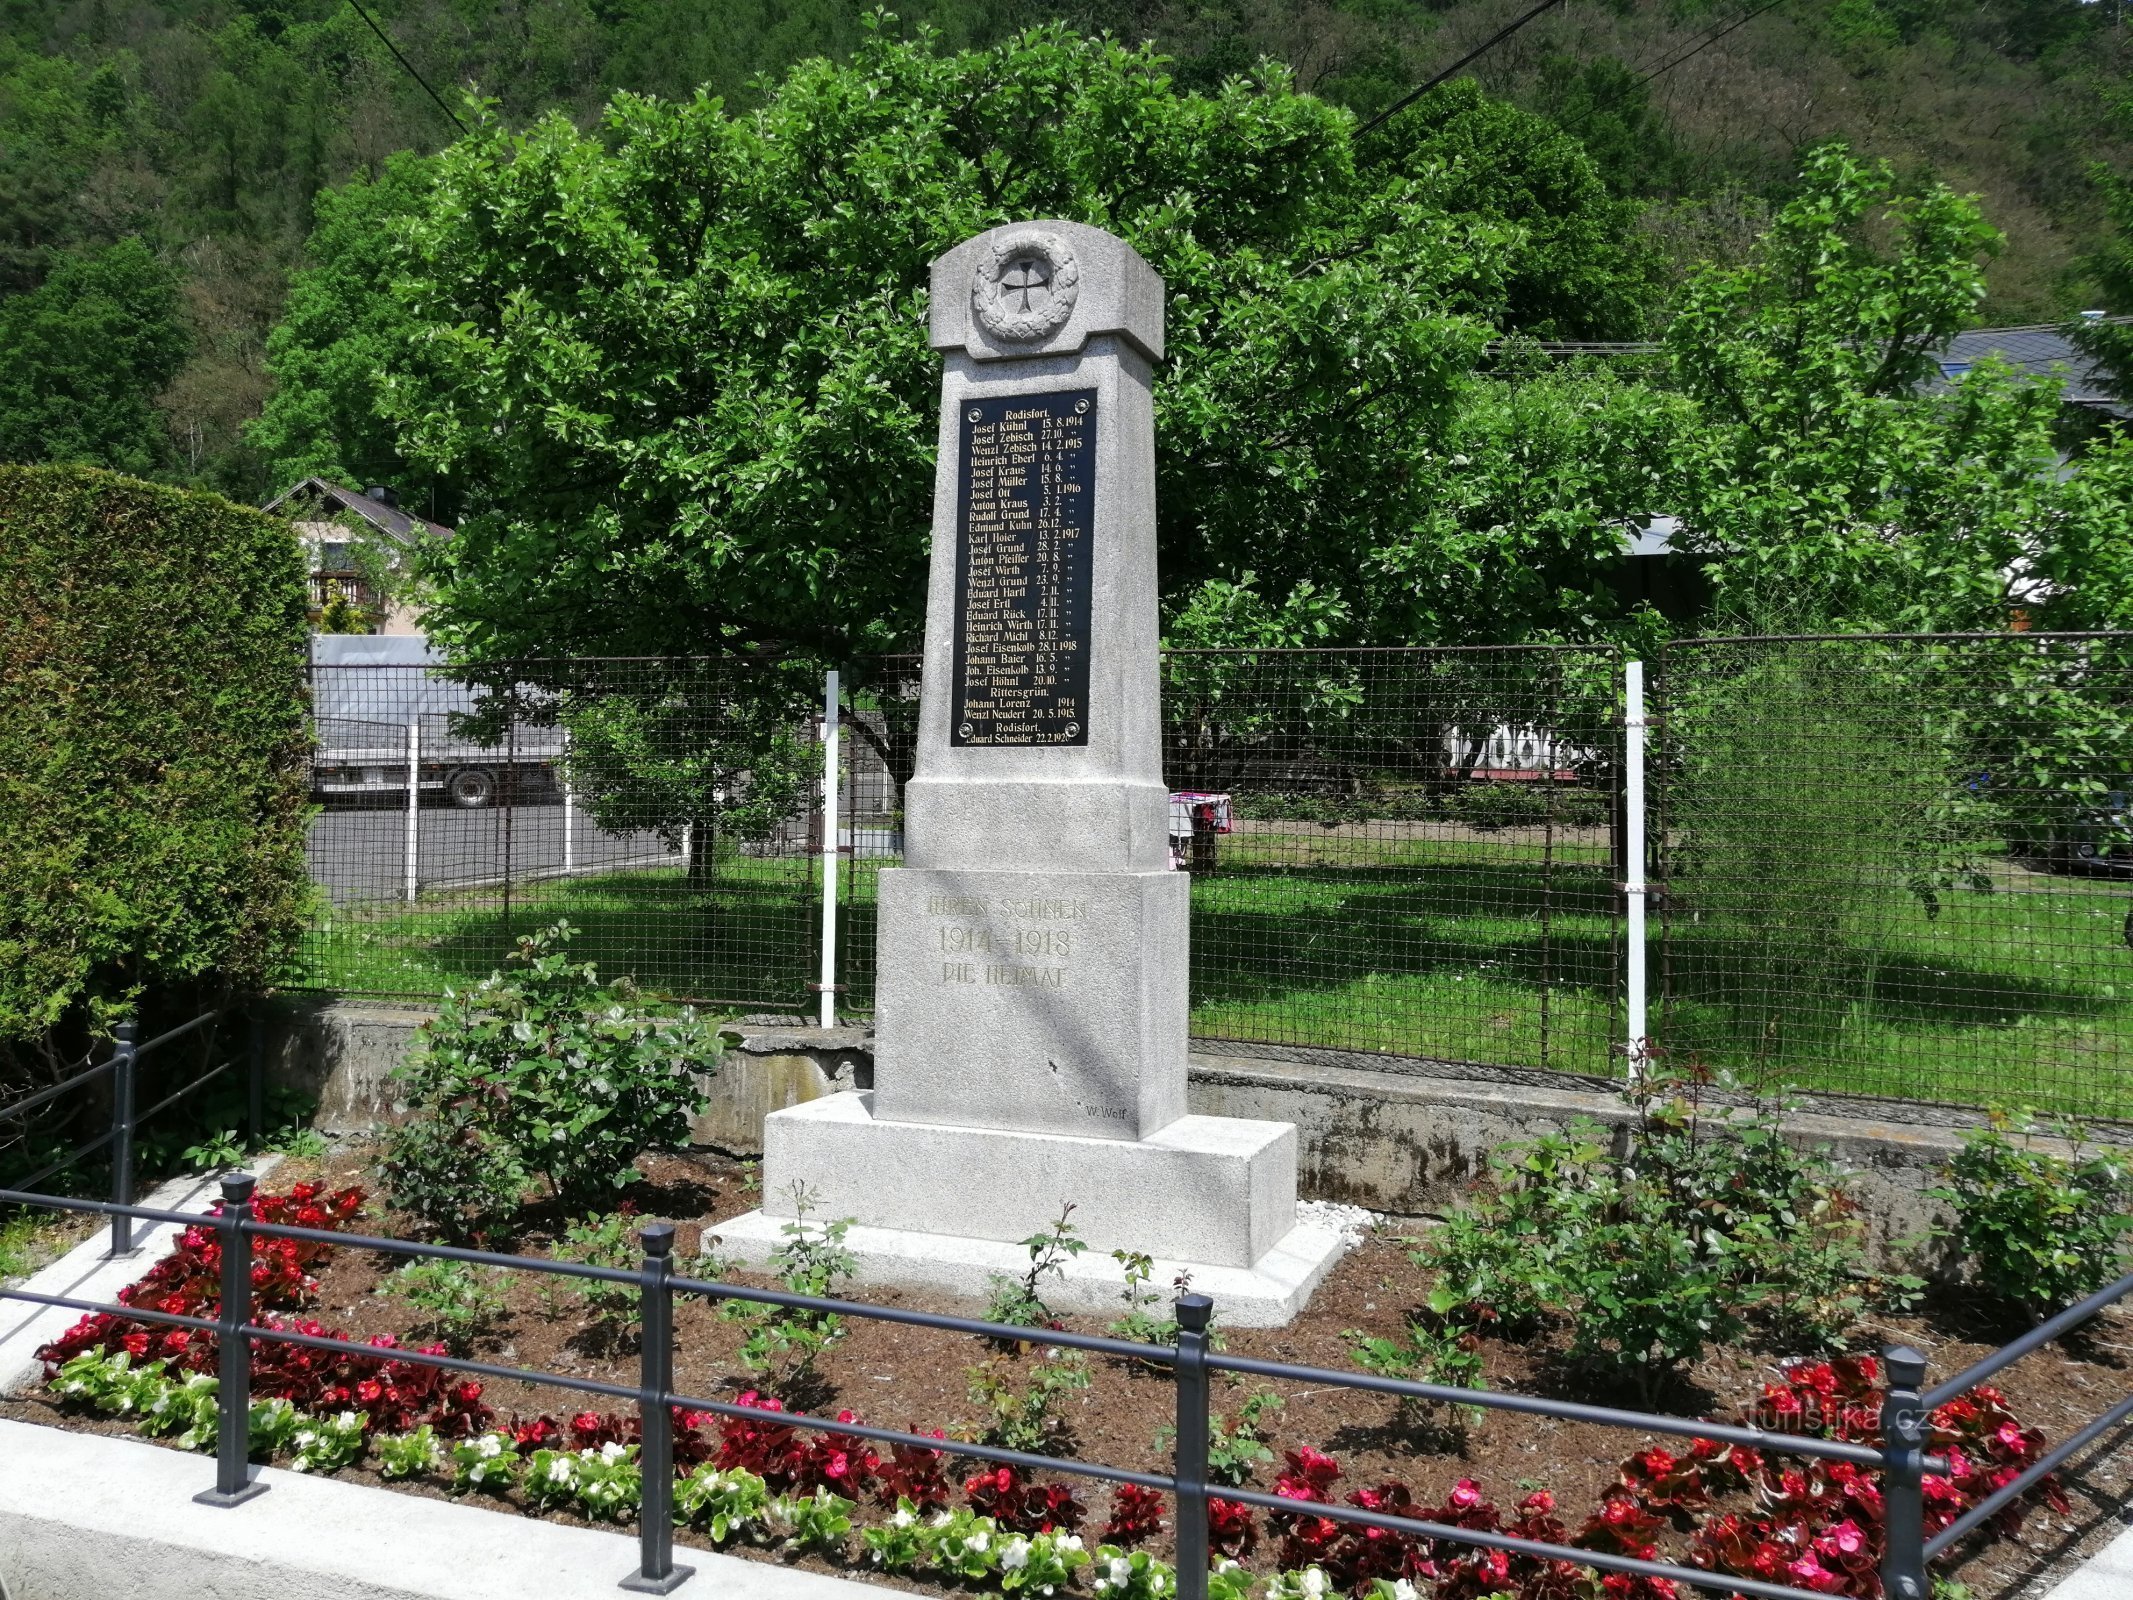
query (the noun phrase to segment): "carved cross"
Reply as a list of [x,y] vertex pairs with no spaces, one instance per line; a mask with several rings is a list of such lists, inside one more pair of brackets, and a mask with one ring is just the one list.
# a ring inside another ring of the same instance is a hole
[[1046,297],[1052,274],[1049,264],[1036,257],[1021,257],[1010,263],[1001,280],[1007,297],[1019,295],[1019,303],[1008,301],[1013,310],[1025,314],[1032,309],[1032,296],[1037,294],[1039,306]]

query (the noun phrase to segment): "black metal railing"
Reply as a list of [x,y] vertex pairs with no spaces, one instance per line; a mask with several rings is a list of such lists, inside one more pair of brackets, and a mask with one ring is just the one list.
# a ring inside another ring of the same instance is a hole
[[[621,1585],[636,1592],[671,1593],[692,1571],[674,1561],[673,1422],[678,1409],[760,1421],[759,1408],[675,1391],[673,1306],[680,1295],[861,1319],[1099,1354],[1170,1372],[1176,1394],[1172,1470],[1160,1474],[794,1412],[778,1412],[780,1425],[1160,1491],[1175,1497],[1180,1600],[1205,1600],[1208,1568],[1208,1423],[1212,1374],[1227,1373],[1743,1445],[1774,1454],[1846,1462],[1882,1472],[1887,1538],[1882,1584],[1892,1600],[1926,1600],[1928,1564],[2133,1411],[2133,1398],[2121,1403],[1930,1539],[1924,1535],[1923,1477],[1948,1472],[1949,1462],[1926,1453],[1931,1411],[2133,1291],[2133,1275],[2055,1318],[1947,1382],[1922,1393],[1927,1358],[1904,1346],[1883,1351],[1889,1383],[1877,1446],[1497,1391],[1469,1389],[1250,1358],[1210,1348],[1211,1300],[1191,1293],[1176,1300],[1177,1343],[1166,1346],[692,1278],[673,1272],[674,1227],[662,1222],[641,1229],[642,1264],[634,1270],[265,1222],[252,1216],[253,1176],[235,1171],[221,1178],[221,1206],[208,1223],[221,1233],[221,1301],[211,1319],[7,1287],[0,1298],[211,1333],[218,1341],[216,1484],[195,1498],[214,1506],[235,1506],[267,1489],[249,1467],[250,1366],[255,1340],[345,1353],[347,1341],[251,1321],[250,1268],[254,1239],[277,1239],[635,1286],[643,1337],[636,1385],[396,1347],[394,1360],[490,1379],[542,1385],[630,1404],[638,1418],[640,1449],[639,1564]],[[1813,1592],[1790,1585],[1336,1504],[1223,1486],[1219,1496],[1235,1504],[1625,1575],[1665,1579],[1695,1590],[1765,1600],[1818,1600]],[[193,1227],[203,1218],[135,1205],[0,1189],[0,1202]]]
[[[203,1030],[218,1028],[229,1013],[217,1008],[204,1012],[143,1042],[138,1040],[138,1022],[126,1021],[116,1025],[107,1057],[72,1076],[0,1108],[0,1126],[21,1119],[69,1094],[89,1089],[108,1075],[111,1079],[109,1128],[16,1181],[24,1191],[62,1171],[71,1170],[108,1147],[111,1151],[111,1198],[120,1208],[131,1204],[136,1194],[136,1135],[141,1124],[230,1073],[240,1064],[234,1056],[203,1072],[142,1111],[135,1104],[142,1058]],[[255,1016],[244,1062],[248,1070],[246,1129],[248,1139],[255,1143],[263,1132],[264,1058],[262,1024]],[[132,1253],[132,1218],[122,1210],[111,1214],[111,1255],[115,1257]]]

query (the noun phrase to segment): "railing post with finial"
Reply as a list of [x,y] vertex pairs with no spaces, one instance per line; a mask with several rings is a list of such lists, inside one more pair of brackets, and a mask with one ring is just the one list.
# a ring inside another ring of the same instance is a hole
[[1907,1346],[1885,1347],[1883,1357],[1888,1386],[1881,1417],[1882,1447],[1886,1465],[1883,1488],[1886,1538],[1882,1574],[1883,1588],[1888,1600],[1927,1600],[1930,1585],[1925,1566],[1922,1486],[1927,1416],[1920,1396],[1928,1361],[1920,1352]]
[[1176,1481],[1176,1545],[1179,1600],[1205,1600],[1209,1567],[1207,1489],[1209,1426],[1209,1380],[1206,1361],[1213,1304],[1205,1294],[1181,1294],[1175,1302],[1177,1337],[1174,1477]]
[[673,1562],[673,1498],[674,1480],[672,1428],[673,1338],[672,1254],[676,1229],[669,1223],[653,1223],[640,1231],[643,1255],[639,1289],[641,1338],[638,1408],[640,1423],[640,1569],[620,1582],[627,1591],[664,1595],[672,1592],[690,1577],[695,1569]]
[[[112,1116],[112,1198],[114,1205],[131,1206],[135,1200],[133,1140],[135,1111],[138,1025],[132,1020],[116,1025],[113,1052]],[[116,1211],[111,1218],[110,1255],[113,1259],[130,1255],[133,1249],[132,1217]]]
[[200,1504],[230,1508],[264,1493],[269,1485],[248,1478],[251,1344],[243,1330],[250,1320],[252,1291],[250,1233],[251,1205],[256,1179],[249,1173],[232,1170],[221,1175],[221,1207],[213,1223],[220,1247],[218,1325],[218,1430],[216,1487],[193,1497]]

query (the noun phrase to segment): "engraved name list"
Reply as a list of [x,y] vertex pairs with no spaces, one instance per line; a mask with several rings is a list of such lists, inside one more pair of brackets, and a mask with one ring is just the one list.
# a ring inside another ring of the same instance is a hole
[[1088,743],[1087,706],[1091,625],[1095,451],[1095,390],[968,400],[962,410],[951,742],[957,746],[1084,746]]

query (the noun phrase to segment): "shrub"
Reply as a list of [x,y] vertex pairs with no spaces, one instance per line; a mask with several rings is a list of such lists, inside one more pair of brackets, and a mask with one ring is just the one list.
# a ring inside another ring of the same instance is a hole
[[137,1008],[171,1018],[283,977],[297,945],[310,894],[303,856],[307,801],[305,704],[306,592],[301,552],[288,524],[213,496],[160,487],[80,467],[0,467],[0,840],[0,1102],[81,1055],[115,1018]]
[[[1353,1348],[1358,1366],[1378,1376],[1448,1387],[1483,1388],[1483,1363],[1477,1340],[1468,1330],[1410,1318],[1404,1339],[1369,1335],[1361,1330],[1345,1330],[1343,1336]],[[1437,1402],[1404,1395],[1399,1401],[1400,1422],[1410,1430],[1457,1443],[1482,1420],[1479,1409],[1465,1406],[1448,1411]],[[1219,1481],[1240,1485],[1244,1477],[1229,1477]]]
[[1553,783],[1508,783],[1494,779],[1475,779],[1456,788],[1443,805],[1449,818],[1486,832],[1500,828],[1537,828],[1552,821],[1559,828],[1598,828],[1608,821],[1608,798],[1590,789],[1569,789]]
[[[775,1390],[790,1392],[812,1383],[820,1357],[848,1333],[846,1322],[834,1313],[730,1300],[721,1315],[751,1327],[739,1354],[744,1365]],[[771,1252],[771,1263],[787,1293],[815,1298],[835,1298],[857,1263],[843,1241],[854,1219],[846,1218],[811,1225],[814,1197],[803,1184],[792,1185],[795,1218],[780,1229],[785,1240]]]
[[689,1011],[642,1005],[628,983],[602,984],[593,964],[570,962],[566,947],[575,930],[560,922],[522,939],[505,966],[467,992],[450,992],[424,1033],[422,1050],[396,1073],[413,1116],[389,1137],[382,1166],[396,1205],[449,1235],[482,1235],[505,1221],[536,1177],[566,1206],[596,1209],[639,1175],[632,1163],[647,1148],[682,1144],[704,1099],[691,1074],[715,1069],[721,1052],[716,1030]]
[[[564,1278],[557,1281],[564,1292],[578,1303],[588,1338],[594,1346],[614,1353],[636,1348],[640,1333],[640,1290],[636,1284],[594,1279]],[[632,1215],[626,1210],[590,1218],[569,1224],[554,1253],[556,1258],[618,1270],[634,1270],[641,1262],[631,1231]],[[553,1285],[544,1285],[544,1296],[552,1292]]]
[[[1965,1134],[1963,1149],[1945,1164],[1943,1185],[1930,1192],[1955,1211],[1954,1240],[1975,1265],[1980,1288],[2038,1320],[2101,1289],[2122,1273],[2125,1256],[2125,1232],[2132,1227],[2133,1177],[2123,1150],[2089,1150],[2078,1124],[2059,1129],[2072,1148],[2063,1156],[2030,1143],[2041,1128],[2031,1117],[1994,1110],[1987,1126]],[[2019,1142],[2007,1133],[2017,1126]]]
[[1572,1358],[1608,1378],[1633,1383],[1648,1400],[1672,1370],[1697,1358],[1706,1343],[1758,1321],[1773,1340],[1822,1348],[1839,1347],[1873,1294],[1901,1299],[1911,1280],[1870,1281],[1863,1274],[1863,1229],[1840,1175],[1824,1152],[1799,1149],[1782,1136],[1779,1104],[1759,1101],[1714,1110],[1704,1104],[1711,1079],[1699,1070],[1674,1073],[1655,1062],[1630,1093],[1640,1115],[1621,1157],[1611,1152],[1606,1131],[1590,1121],[1492,1155],[1492,1184],[1430,1236],[1416,1258],[1438,1272],[1428,1304],[1437,1315],[1522,1333],[1551,1318],[1569,1322]]
[[[1248,1482],[1259,1463],[1273,1460],[1273,1452],[1264,1439],[1272,1431],[1266,1420],[1268,1413],[1283,1407],[1282,1397],[1270,1391],[1260,1391],[1248,1397],[1240,1406],[1234,1422],[1218,1413],[1211,1413],[1208,1424],[1207,1477],[1211,1483],[1235,1487]],[[1157,1449],[1168,1451],[1176,1437],[1176,1428],[1166,1425],[1156,1433]]]

